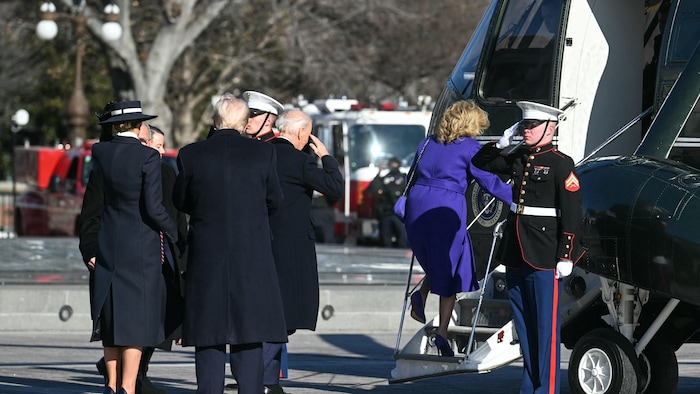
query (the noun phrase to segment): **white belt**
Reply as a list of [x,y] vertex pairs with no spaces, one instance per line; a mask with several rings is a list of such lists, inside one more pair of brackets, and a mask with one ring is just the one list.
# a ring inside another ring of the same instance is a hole
[[555,208],[535,207],[526,206],[518,204],[511,203],[510,210],[516,214],[525,215],[535,216],[556,217],[560,217],[560,210]]

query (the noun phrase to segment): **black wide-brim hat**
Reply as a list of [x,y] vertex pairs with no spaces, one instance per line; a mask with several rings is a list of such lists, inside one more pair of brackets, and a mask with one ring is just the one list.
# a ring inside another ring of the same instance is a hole
[[158,116],[144,114],[142,111],[141,101],[136,100],[125,101],[109,103],[105,106],[100,122],[97,124],[109,124],[149,120],[157,117]]

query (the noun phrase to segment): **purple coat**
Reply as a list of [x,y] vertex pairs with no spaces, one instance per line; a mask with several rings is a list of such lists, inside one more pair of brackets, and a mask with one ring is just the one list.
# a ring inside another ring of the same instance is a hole
[[[434,136],[429,136],[429,141],[414,171],[413,183],[407,201],[405,223],[409,244],[431,283],[431,292],[443,296],[450,296],[460,292],[466,292],[478,289],[470,237],[466,229],[467,223],[467,209],[465,193],[470,182],[474,180],[491,194],[510,206],[512,199],[512,188],[495,175],[472,166],[471,159],[481,147],[475,139],[463,138],[447,145],[435,141]],[[416,160],[425,141],[424,139],[417,149]]]

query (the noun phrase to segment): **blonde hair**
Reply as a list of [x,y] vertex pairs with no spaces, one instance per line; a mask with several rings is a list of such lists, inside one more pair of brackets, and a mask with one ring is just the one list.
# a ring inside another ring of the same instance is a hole
[[462,137],[467,137],[472,138],[482,134],[485,129],[489,127],[490,123],[487,113],[482,109],[472,100],[466,100],[453,103],[445,112],[438,128],[436,135],[436,140],[441,143],[445,144],[449,144]]
[[233,129],[239,132],[243,132],[248,121],[249,113],[249,107],[245,101],[237,98],[232,93],[224,93],[215,105],[215,111],[213,117],[213,122],[216,129]]

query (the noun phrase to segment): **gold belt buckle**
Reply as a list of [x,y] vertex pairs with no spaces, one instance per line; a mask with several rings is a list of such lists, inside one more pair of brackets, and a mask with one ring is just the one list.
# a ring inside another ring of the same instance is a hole
[[520,204],[517,204],[516,209],[516,214],[518,214],[522,215],[524,210],[524,206]]

